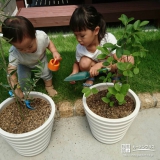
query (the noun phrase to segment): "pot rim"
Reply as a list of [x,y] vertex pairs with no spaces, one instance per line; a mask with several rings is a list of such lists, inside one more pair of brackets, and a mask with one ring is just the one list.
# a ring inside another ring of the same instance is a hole
[[[131,119],[137,115],[139,111],[140,107],[140,103],[141,103],[139,98],[133,90],[129,89],[128,93],[132,95],[134,99],[135,103],[135,108],[133,112],[129,115],[125,117],[116,119],[106,118],[100,116],[91,111],[88,106],[86,102],[86,98],[84,93],[83,96],[83,98],[82,99],[84,108],[88,114],[89,114],[94,117],[96,118],[94,119],[98,119],[105,122],[107,120],[109,122],[121,122]],[[111,86],[112,85],[113,87],[114,83],[110,83],[106,82],[108,83],[100,83],[96,84],[89,88],[95,88],[102,85],[106,86],[107,85]]]
[[[31,96],[38,97],[44,97],[51,105],[51,114],[50,114],[48,119],[39,127],[34,130],[24,133],[18,134],[11,133],[7,132],[0,128],[0,134],[5,135],[3,136],[12,137],[10,138],[15,137],[13,138],[17,137],[21,138],[22,137],[30,137],[28,136],[33,135],[35,134],[47,126],[52,120],[55,114],[55,104],[53,100],[47,95],[43,93],[34,91],[31,91],[30,94]],[[6,99],[0,104],[0,110],[6,102],[11,101],[14,99],[10,97]]]

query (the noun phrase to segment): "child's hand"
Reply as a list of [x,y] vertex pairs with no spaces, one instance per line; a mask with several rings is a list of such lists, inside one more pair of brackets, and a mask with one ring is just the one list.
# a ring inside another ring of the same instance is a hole
[[54,51],[56,52],[53,52],[54,59],[55,59],[59,61],[63,59],[62,58],[60,54],[59,55],[58,51]]
[[70,81],[70,84],[75,84],[77,82],[75,81]]
[[[70,81],[70,84],[75,84],[77,82],[75,81]],[[77,74],[75,73],[71,73],[70,76],[74,74]],[[78,72],[77,71],[77,73],[78,73]]]
[[93,77],[98,75],[99,74],[98,70],[102,68],[102,64],[100,63],[96,63],[95,65],[91,67],[89,73],[90,71],[90,76]]
[[21,99],[25,98],[24,97],[24,95],[21,89],[19,88],[18,87],[15,91],[15,94]]

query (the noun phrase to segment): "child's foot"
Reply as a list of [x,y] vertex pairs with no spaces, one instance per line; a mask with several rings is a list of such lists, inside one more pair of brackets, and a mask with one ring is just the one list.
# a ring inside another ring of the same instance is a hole
[[53,84],[52,86],[46,87],[45,88],[48,93],[49,96],[54,97],[57,93],[57,91],[53,88]]
[[92,86],[95,79],[93,78],[95,77],[91,77],[87,79],[85,83],[83,83],[83,86],[86,87],[91,87]]
[[122,77],[113,77],[112,80],[113,83],[120,82],[121,78]]

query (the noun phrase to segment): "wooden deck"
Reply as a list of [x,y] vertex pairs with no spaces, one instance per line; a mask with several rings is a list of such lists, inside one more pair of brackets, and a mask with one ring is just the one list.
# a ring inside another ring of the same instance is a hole
[[[118,2],[110,3],[92,4],[104,17],[106,22],[118,22],[118,19],[122,13],[125,14],[130,17],[134,17],[135,19],[148,20],[152,19],[156,21],[159,26],[160,22],[160,2],[156,1],[132,1],[128,2]],[[65,6],[55,6],[43,7],[39,7],[21,8],[17,14],[17,15],[26,17],[27,18],[31,21],[35,28],[36,27],[41,27],[62,26],[68,26],[70,18],[77,5],[67,5]]]

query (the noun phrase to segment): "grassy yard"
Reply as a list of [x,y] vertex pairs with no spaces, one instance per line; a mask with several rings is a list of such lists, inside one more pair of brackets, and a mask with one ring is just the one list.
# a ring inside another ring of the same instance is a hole
[[[57,102],[64,100],[74,101],[78,98],[82,97],[81,89],[82,91],[82,85],[83,81],[79,81],[74,85],[69,84],[68,82],[64,82],[64,78],[65,78],[70,74],[72,70],[72,66],[75,60],[75,50],[77,43],[76,38],[72,35],[66,36],[64,37],[62,33],[48,33],[50,32],[46,33],[49,35],[52,41],[53,41],[62,57],[62,62],[61,60],[60,68],[57,72],[53,72],[53,83],[55,88],[58,92],[58,95],[52,99],[54,99],[56,103]],[[149,52],[147,54],[146,58],[142,59],[142,61],[139,68],[140,68],[140,74],[134,77],[131,81],[131,89],[133,89],[136,93],[151,92],[149,93],[156,92],[160,92],[160,75],[159,77],[160,69],[160,30],[159,28],[157,32],[152,31],[148,32],[145,32],[144,36],[140,38],[142,42],[145,47]],[[8,92],[4,88],[0,87],[0,102],[1,102],[8,97],[9,97]],[[118,40],[122,30],[121,28],[108,28],[107,30],[115,35]],[[34,90],[46,93],[45,89],[44,88],[44,84],[42,80],[40,80],[37,85],[36,89]],[[1,82],[5,83],[6,81],[6,74],[1,69],[0,73],[1,77],[0,83]],[[10,47],[10,45],[5,43],[3,45],[6,55],[6,59],[8,59],[8,51]],[[47,50],[48,61],[52,58],[51,54]],[[97,77],[95,83],[96,83],[100,82],[98,78],[100,77]],[[55,35],[57,36],[52,36]]]

